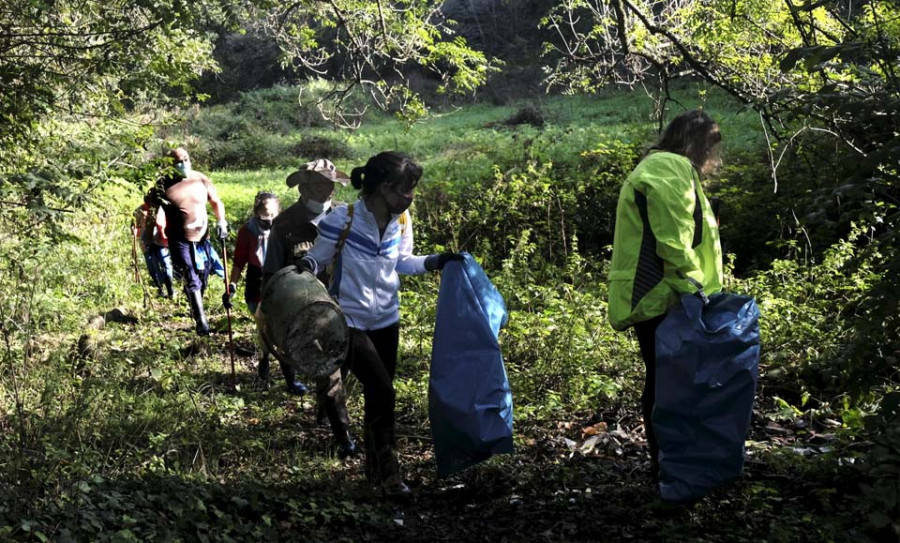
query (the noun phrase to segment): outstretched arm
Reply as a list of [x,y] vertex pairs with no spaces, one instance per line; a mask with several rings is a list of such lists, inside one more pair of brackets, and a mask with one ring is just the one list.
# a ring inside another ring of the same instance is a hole
[[415,275],[422,274],[428,271],[425,265],[427,257],[413,254],[413,245],[414,239],[411,219],[408,211],[404,211],[406,225],[401,224],[401,238],[399,248],[399,256],[396,269],[398,273],[406,275]]

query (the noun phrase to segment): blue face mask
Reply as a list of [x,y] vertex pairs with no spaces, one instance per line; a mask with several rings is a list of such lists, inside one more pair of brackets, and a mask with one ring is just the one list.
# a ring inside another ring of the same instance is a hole
[[190,160],[186,160],[175,164],[176,169],[183,177],[187,177],[191,172],[191,164]]

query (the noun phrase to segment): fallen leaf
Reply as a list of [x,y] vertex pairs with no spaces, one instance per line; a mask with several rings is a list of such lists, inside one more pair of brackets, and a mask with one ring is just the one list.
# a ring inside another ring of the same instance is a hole
[[608,431],[608,427],[607,423],[603,422],[599,422],[599,423],[583,428],[582,432],[583,436],[592,436],[596,435],[600,433],[604,433]]

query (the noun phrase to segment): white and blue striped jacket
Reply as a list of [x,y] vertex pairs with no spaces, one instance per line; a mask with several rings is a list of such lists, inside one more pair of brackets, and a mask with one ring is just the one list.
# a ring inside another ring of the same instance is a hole
[[399,320],[399,274],[411,275],[425,273],[425,256],[412,255],[413,237],[411,223],[407,215],[405,227],[400,224],[398,215],[393,216],[381,238],[374,215],[367,209],[363,200],[359,199],[353,204],[354,210],[351,227],[340,253],[335,260],[337,243],[348,222],[348,210],[346,206],[339,207],[324,217],[318,225],[318,235],[313,246],[303,258],[313,265],[313,273],[318,274],[334,259],[331,292],[338,302],[350,327],[365,330],[376,330],[392,325]]

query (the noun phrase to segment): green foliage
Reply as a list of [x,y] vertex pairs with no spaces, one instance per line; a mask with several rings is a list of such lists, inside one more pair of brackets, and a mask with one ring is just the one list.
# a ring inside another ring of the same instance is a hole
[[883,335],[875,341],[879,349],[889,349],[862,364],[852,355],[854,336],[862,333],[866,300],[880,279],[877,270],[883,261],[883,256],[877,252],[861,250],[856,245],[870,230],[864,227],[857,227],[849,238],[826,250],[822,262],[807,265],[799,260],[776,260],[770,269],[745,280],[736,281],[732,288],[754,295],[759,301],[762,315],[761,324],[765,344],[771,346],[763,356],[767,384],[798,405],[803,394],[813,394],[818,403],[839,409],[839,399],[848,393],[855,401],[868,399],[871,387],[895,373],[895,362],[888,353],[893,339]]
[[606,319],[605,289],[596,281],[603,275],[573,250],[563,267],[559,267],[543,262],[530,239],[533,232],[525,230],[493,280],[507,301],[510,322],[501,337],[511,385],[517,397],[516,412],[520,419],[554,420],[566,413],[581,413],[588,416],[600,407],[618,401],[627,384],[637,379],[635,370],[639,367],[632,344],[609,328]]
[[3,10],[3,27],[10,30],[0,36],[0,82],[5,90],[0,101],[0,116],[3,120],[0,136],[4,167],[19,164],[44,134],[33,132],[37,125],[62,112],[91,117],[121,114],[126,106],[164,97],[170,92],[184,93],[197,72],[214,68],[210,59],[211,45],[207,36],[193,31],[192,25],[201,25],[212,20],[222,20],[220,8],[228,4],[214,1],[171,6],[163,4],[123,2],[17,2]]
[[441,80],[440,91],[461,94],[471,93],[484,82],[495,66],[483,53],[470,47],[462,36],[453,36],[452,21],[439,16],[439,5],[429,1],[416,1],[400,4],[354,0],[339,0],[331,2],[301,2],[283,6],[276,2],[260,2],[259,10],[282,50],[284,63],[317,74],[329,73],[333,86],[326,100],[334,114],[333,119],[342,125],[357,126],[364,111],[351,106],[361,93],[381,110],[397,113],[406,123],[422,118],[426,112],[423,100],[403,79],[403,72],[419,68],[429,71]]
[[878,413],[865,419],[868,429],[875,437],[875,443],[864,469],[867,480],[864,490],[866,498],[860,507],[867,518],[868,524],[880,533],[884,539],[900,537],[900,460],[900,392],[895,390],[884,395]]
[[[313,81],[302,87],[277,86],[269,89],[245,93],[236,102],[204,108],[194,108],[189,111],[181,125],[174,130],[189,148],[196,164],[206,164],[215,169],[235,168],[250,169],[293,166],[323,156],[336,160],[348,157],[351,151],[343,142],[320,129],[310,134],[310,130],[331,125],[310,95],[321,91],[322,85]],[[161,134],[171,139],[175,136],[172,128],[165,128]]]

